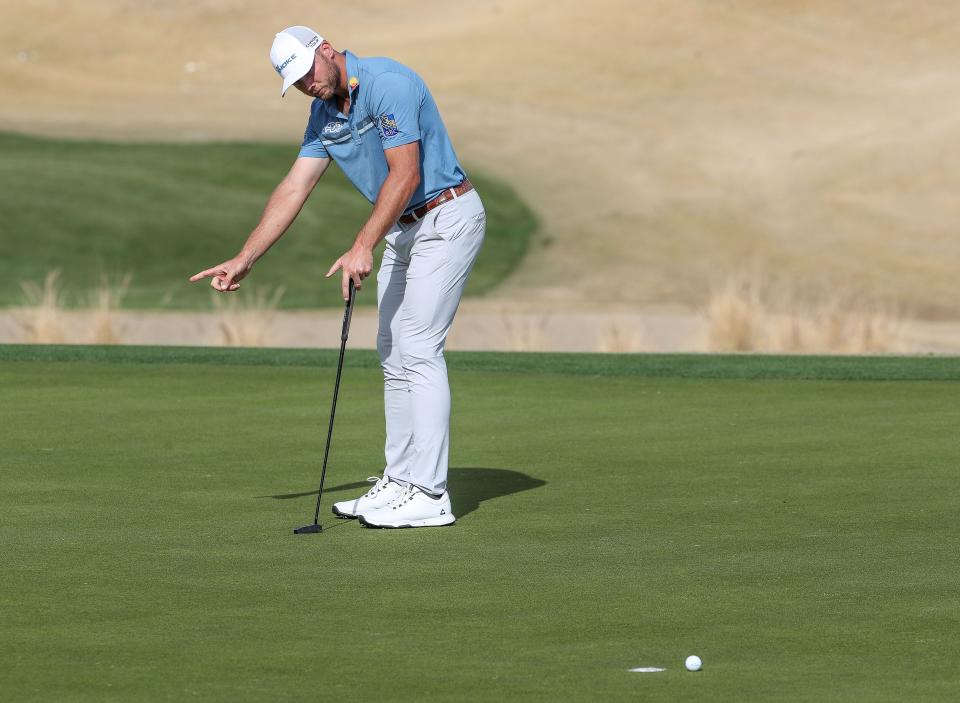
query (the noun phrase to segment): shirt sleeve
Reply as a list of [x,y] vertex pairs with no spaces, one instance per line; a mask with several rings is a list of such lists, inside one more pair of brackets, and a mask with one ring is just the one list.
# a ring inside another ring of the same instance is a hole
[[417,141],[421,138],[419,124],[420,98],[417,86],[413,80],[399,73],[387,72],[377,76],[373,83],[370,94],[370,114],[378,129],[384,150]]
[[317,128],[313,110],[308,120],[299,154],[300,157],[323,158],[329,158],[328,152],[322,144],[319,130]]

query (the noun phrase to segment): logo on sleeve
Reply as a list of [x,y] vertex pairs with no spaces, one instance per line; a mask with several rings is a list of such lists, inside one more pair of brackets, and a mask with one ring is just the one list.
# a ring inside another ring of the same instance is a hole
[[394,114],[390,113],[381,115],[379,119],[381,136],[383,138],[394,136],[398,134],[399,130]]
[[334,121],[326,124],[322,130],[324,134],[328,135],[337,134],[343,129],[344,123],[339,121]]

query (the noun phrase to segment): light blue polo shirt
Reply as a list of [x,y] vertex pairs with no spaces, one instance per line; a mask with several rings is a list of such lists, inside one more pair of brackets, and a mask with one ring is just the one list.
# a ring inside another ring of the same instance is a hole
[[404,211],[412,210],[466,179],[459,163],[434,100],[423,80],[412,70],[389,58],[360,58],[345,50],[348,85],[352,103],[347,117],[338,110],[335,97],[328,100],[314,99],[300,152],[301,157],[330,157],[337,163],[352,183],[371,203],[375,202],[389,171],[384,150],[419,140],[421,181]]

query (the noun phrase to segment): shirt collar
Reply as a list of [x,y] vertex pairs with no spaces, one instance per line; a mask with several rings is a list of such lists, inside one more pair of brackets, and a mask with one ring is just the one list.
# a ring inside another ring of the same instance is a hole
[[[353,55],[351,52],[344,49],[342,54],[347,57],[347,93],[350,97],[350,102],[355,104],[354,94],[360,86],[360,79],[357,75],[360,67],[360,59]],[[337,109],[337,99],[334,97],[327,100],[320,101],[338,117],[344,119],[348,117]],[[354,114],[352,105],[350,109],[350,115]]]
[[359,67],[360,59],[353,54],[349,50],[345,50],[347,79],[348,94],[352,97],[354,93],[360,84],[358,75],[360,66]]
[[[359,59],[349,51],[345,50],[348,94],[351,99],[351,104],[350,115],[354,115],[354,110],[353,106],[356,102],[354,95],[360,84],[359,79],[357,75],[359,67]],[[333,97],[324,102],[333,113],[338,117],[342,119],[347,119],[349,118],[337,109],[337,99]]]

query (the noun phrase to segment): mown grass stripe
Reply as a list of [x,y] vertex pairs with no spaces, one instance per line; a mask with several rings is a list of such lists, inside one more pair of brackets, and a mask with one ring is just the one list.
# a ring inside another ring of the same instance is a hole
[[[672,354],[581,354],[555,353],[447,352],[448,365],[453,369],[510,373],[716,379],[875,380],[960,380],[960,357],[925,356],[811,356]],[[76,362],[285,366],[330,366],[336,363],[338,350],[130,346],[30,345],[0,345],[0,362]],[[374,368],[380,364],[373,350],[349,350],[344,364],[351,368]]]

